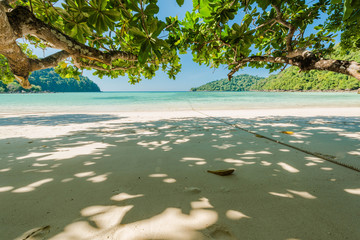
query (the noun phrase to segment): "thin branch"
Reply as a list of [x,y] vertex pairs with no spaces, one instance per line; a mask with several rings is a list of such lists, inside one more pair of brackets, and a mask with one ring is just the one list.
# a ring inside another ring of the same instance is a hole
[[279,57],[261,56],[250,56],[252,57],[248,57],[244,58],[237,62],[232,64],[232,65],[236,65],[235,66],[228,75],[229,82],[232,78],[233,74],[237,72],[241,67],[250,62],[263,62],[280,63],[284,64],[284,63],[288,64],[292,64],[294,65],[290,58],[283,57]]
[[292,39],[294,34],[296,30],[296,28],[290,23],[283,19],[283,16],[281,11],[279,7],[279,6],[272,4],[272,6],[275,10],[277,14],[277,19],[276,17],[275,21],[284,26],[288,28],[289,30],[289,32],[286,38],[286,42],[287,50],[289,53],[293,51],[292,43]]
[[[271,23],[274,23],[276,20],[277,19],[270,19],[270,20],[262,24],[255,28],[255,30],[257,30]],[[270,27],[274,25],[272,24],[272,25]]]
[[76,24],[77,23],[73,20],[69,20],[60,13],[53,5],[49,0],[46,0],[47,3],[50,4],[50,5],[54,10],[60,17],[68,22],[71,22]]
[[31,72],[32,71],[36,71],[37,70],[49,68],[57,66],[59,63],[69,57],[70,57],[70,54],[65,51],[61,51],[56,53],[42,59],[30,59]]

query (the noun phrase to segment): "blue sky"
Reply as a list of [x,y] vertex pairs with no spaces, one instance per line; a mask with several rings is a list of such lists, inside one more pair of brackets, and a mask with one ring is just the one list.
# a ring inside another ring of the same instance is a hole
[[[165,73],[161,71],[157,72],[155,77],[151,80],[145,79],[139,83],[134,85],[130,84],[127,77],[120,77],[116,79],[112,79],[107,77],[100,79],[92,74],[92,71],[84,71],[84,76],[88,77],[96,83],[97,83],[102,91],[188,91],[190,88],[199,86],[212,81],[227,78],[228,71],[225,66],[216,69],[213,69],[203,65],[199,67],[199,64],[193,62],[191,53],[183,55],[180,55],[181,58],[182,68],[181,72],[177,75],[176,80],[169,79]],[[180,20],[184,18],[186,11],[192,11],[192,0],[185,0],[183,6],[179,7],[176,2],[176,0],[158,0],[158,4],[160,10],[158,15],[160,19],[164,19],[169,16],[178,16]],[[238,71],[235,75],[242,74],[249,74],[264,77],[269,76],[269,71],[266,69],[245,68]],[[35,50],[35,51],[39,57],[43,54],[39,50]],[[54,52],[52,49],[45,54],[50,54]],[[312,27],[308,27],[310,31]]]
[[[181,72],[177,75],[176,80],[169,79],[165,73],[161,71],[158,71],[155,77],[151,80],[145,79],[139,83],[134,85],[129,84],[127,77],[120,77],[116,79],[106,78],[100,79],[96,76],[93,76],[90,71],[84,72],[84,75],[88,77],[92,80],[97,83],[102,91],[187,91],[193,87],[197,87],[208,82],[225,78],[229,72],[224,66],[217,69],[212,69],[204,65],[200,66],[199,64],[193,62],[191,53],[179,56],[181,57],[182,68]],[[158,3],[160,10],[158,15],[160,19],[164,19],[169,16],[178,16],[181,20],[185,15],[186,11],[192,11],[192,0],[185,0],[183,6],[179,7],[176,2],[176,0],[159,0]],[[262,69],[244,68],[237,73],[241,74],[245,73],[265,77],[269,75],[268,70]]]

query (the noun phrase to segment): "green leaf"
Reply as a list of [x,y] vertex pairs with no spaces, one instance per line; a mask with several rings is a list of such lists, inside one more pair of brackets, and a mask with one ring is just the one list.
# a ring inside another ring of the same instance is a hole
[[177,4],[181,7],[184,3],[184,0],[176,0]]
[[141,38],[147,38],[146,34],[139,29],[135,27],[131,27],[129,30],[130,33],[134,36]]
[[349,18],[353,10],[352,6],[351,5],[351,0],[345,0],[344,5],[344,13],[343,20],[345,20]]
[[142,43],[139,54],[138,59],[140,64],[144,64],[146,61],[149,55],[151,48],[149,41],[146,41]]
[[97,22],[98,16],[98,15],[99,14],[95,13],[91,15],[90,15],[88,19],[88,23],[93,26],[95,26]]
[[89,14],[93,14],[97,12],[97,10],[95,8],[87,6],[86,6],[82,8],[81,7],[81,11]]
[[132,10],[137,12],[141,12],[141,9],[136,5],[138,4],[130,2],[133,0],[128,0],[128,7]]
[[203,17],[209,17],[211,15],[209,7],[208,0],[200,0],[199,9],[200,15]]
[[107,17],[113,21],[118,21],[120,18],[120,12],[113,10],[107,10],[103,12]]
[[146,7],[146,8],[144,12],[147,15],[153,15],[158,13],[159,12],[159,8],[156,4],[152,3],[150,4]]
[[102,11],[106,9],[107,1],[108,0],[100,0],[100,10]]
[[166,24],[164,22],[160,21],[157,23],[157,27],[156,30],[152,33],[152,37],[158,37],[159,35],[166,26]]
[[163,59],[162,58],[161,52],[159,50],[155,49],[153,49],[153,51],[159,60]]

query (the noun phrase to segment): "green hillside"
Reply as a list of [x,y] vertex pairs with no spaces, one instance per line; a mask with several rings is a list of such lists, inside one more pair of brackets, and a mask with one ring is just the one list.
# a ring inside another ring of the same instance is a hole
[[92,81],[88,78],[80,75],[80,81],[73,78],[62,78],[52,69],[45,69],[33,72],[29,78],[30,83],[32,84],[32,88],[28,90],[21,87],[16,81],[6,84],[0,81],[0,92],[43,92],[41,91],[50,92],[99,92],[100,88]]
[[[269,77],[259,82],[250,89],[255,90],[279,90],[288,91],[292,90],[299,91],[327,91],[332,90],[336,91],[343,90],[357,90],[360,86],[360,82],[356,79],[352,77],[342,74],[332,72],[324,71],[320,71],[312,70],[308,72],[300,72],[299,74],[299,69],[297,67],[291,66],[278,74],[269,76]],[[354,51],[342,52],[340,48],[336,46],[335,51],[327,58],[336,59],[351,60],[355,61],[360,62],[360,51]]]
[[[268,78],[262,78],[244,74],[233,78],[230,82],[226,79],[224,79],[208,83],[197,88],[190,89],[192,91],[332,91],[355,90],[360,88],[360,81],[352,77],[346,75],[325,71],[318,71],[314,70],[307,72],[299,72],[297,67],[292,66],[277,74],[269,76]],[[341,52],[340,48],[336,47],[335,50],[329,58],[335,59],[352,60],[360,62],[360,51],[345,52]]]
[[246,74],[241,74],[243,75],[234,76],[230,82],[228,79],[223,79],[211,82],[208,83],[196,88],[191,88],[191,91],[249,91],[252,86],[261,80],[265,79],[264,78],[250,75]]

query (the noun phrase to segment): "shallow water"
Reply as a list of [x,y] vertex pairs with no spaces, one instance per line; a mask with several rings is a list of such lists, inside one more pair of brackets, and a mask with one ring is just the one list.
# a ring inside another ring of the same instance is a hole
[[30,113],[63,112],[79,113],[84,112],[112,112],[155,111],[200,110],[231,110],[254,109],[326,107],[360,107],[360,95],[355,93],[320,93],[308,92],[304,93],[300,92],[102,92],[98,93],[50,93],[28,94],[0,94],[0,113]]

